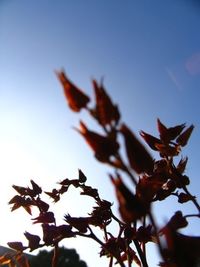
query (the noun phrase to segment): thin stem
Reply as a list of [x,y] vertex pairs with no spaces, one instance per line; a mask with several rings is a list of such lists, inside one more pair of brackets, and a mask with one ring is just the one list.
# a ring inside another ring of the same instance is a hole
[[52,262],[52,267],[57,267],[58,257],[58,243],[55,243],[54,248]]
[[188,187],[184,186],[183,189],[187,195],[188,194],[191,198],[192,203],[193,202],[197,209],[200,214],[200,206],[196,200],[197,199],[193,196],[191,194],[187,188]]
[[[111,257],[115,257],[118,262],[119,263],[121,267],[126,267],[122,260],[121,259],[119,254],[119,256],[115,255],[113,255],[112,251],[111,251],[107,248],[105,248],[105,244],[96,236],[90,227],[87,228],[90,230],[90,234],[88,235],[82,233],[76,232],[78,233],[76,234],[81,236],[90,238],[94,240],[101,245],[101,247],[105,249],[111,256]],[[52,267],[54,267],[53,265]]]
[[104,224],[103,229],[106,242],[108,240],[108,236],[106,228],[106,224],[105,226]]
[[189,214],[184,216],[185,218],[192,217],[200,217],[200,214]]
[[112,267],[113,265],[113,256],[110,257],[109,267]]
[[[142,250],[146,258],[146,243],[144,242],[142,242]],[[143,219],[143,226],[145,229],[146,225],[146,216],[144,216]]]
[[120,226],[125,226],[125,224],[121,221],[112,213],[112,217],[115,221],[119,223]]
[[139,255],[140,259],[142,263],[143,267],[148,267],[147,260],[146,262],[146,257],[145,257],[139,244],[138,240],[134,239],[136,240],[133,240],[134,243]]
[[131,261],[130,252],[130,248],[128,242],[126,241],[125,245],[126,243],[126,254],[128,263],[128,267],[131,267]]
[[158,235],[158,228],[155,221],[153,216],[151,212],[149,212],[149,214],[150,220],[154,229],[157,243],[158,245],[159,251],[164,260],[165,260],[165,258],[163,254],[163,251],[159,236]]

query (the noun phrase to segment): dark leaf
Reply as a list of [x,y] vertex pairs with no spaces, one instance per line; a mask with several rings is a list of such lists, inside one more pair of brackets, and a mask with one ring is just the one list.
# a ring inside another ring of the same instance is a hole
[[64,93],[65,96],[69,106],[74,112],[79,112],[82,108],[86,108],[90,100],[90,98],[72,83],[67,77],[63,71],[56,73],[58,78],[60,81],[63,87]]
[[139,174],[144,172],[149,173],[151,173],[153,169],[153,160],[151,156],[144,146],[143,145],[136,137],[130,129],[124,124],[123,124],[120,130],[124,137],[125,144],[127,156],[130,164],[133,169]]
[[29,232],[25,232],[24,234],[27,239],[29,243],[28,245],[30,249],[30,251],[32,251],[40,247],[40,237],[37,235],[30,234]]
[[140,134],[146,142],[152,149],[157,151],[158,150],[157,145],[163,143],[160,141],[161,140],[143,131],[140,131]]
[[179,145],[184,146],[186,145],[189,139],[194,128],[194,125],[192,125],[186,129],[176,140],[176,141]]
[[24,247],[22,243],[23,242],[9,242],[7,243],[9,247],[17,251],[21,251],[21,252],[27,248],[28,247]]
[[94,152],[97,159],[103,162],[107,162],[109,161],[109,157],[116,154],[118,150],[119,146],[117,142],[113,139],[99,134],[95,132],[89,130],[83,122],[81,120],[80,125],[80,129],[78,129],[78,131],[84,138],[87,143],[92,149]]
[[79,169],[78,172],[79,170],[79,182],[81,183],[85,183],[87,180],[87,178],[83,172]]
[[110,98],[102,84],[99,85],[94,79],[93,81],[93,85],[95,93],[96,100],[95,115],[95,116],[99,122],[102,126],[110,125],[112,122],[116,122],[114,123],[117,124],[120,118],[120,114],[117,106],[113,104],[111,98]]
[[31,219],[35,221],[33,222],[34,224],[37,223],[41,223],[45,224],[50,223],[55,223],[55,219],[54,214],[53,212],[42,212],[38,217]]

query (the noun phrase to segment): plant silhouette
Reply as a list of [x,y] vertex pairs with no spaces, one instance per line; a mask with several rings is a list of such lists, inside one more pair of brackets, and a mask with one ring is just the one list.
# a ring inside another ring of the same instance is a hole
[[[100,196],[98,190],[87,185],[87,178],[82,170],[79,170],[77,179],[65,179],[59,182],[57,187],[50,192],[46,192],[31,179],[31,187],[26,187],[15,185],[13,187],[17,193],[9,202],[13,211],[21,207],[30,214],[34,207],[38,212],[38,216],[33,218],[33,223],[41,225],[43,233],[41,237],[32,233],[24,232],[28,244],[24,245],[20,242],[8,242],[9,246],[16,250],[16,259],[21,259],[24,251],[28,249],[32,251],[41,247],[54,246],[54,255],[52,261],[52,267],[59,266],[59,242],[66,238],[71,238],[79,236],[92,239],[101,246],[100,257],[108,257],[108,266],[112,267],[116,263],[122,267],[140,266],[145,267],[149,266],[146,246],[151,242],[158,248],[162,260],[158,266],[169,267],[193,267],[198,266],[200,255],[200,236],[183,235],[179,229],[187,227],[193,217],[200,219],[200,207],[196,198],[189,190],[190,179],[185,172],[188,159],[182,155],[183,148],[187,145],[193,130],[195,126],[183,124],[168,127],[158,118],[157,125],[158,135],[154,136],[144,131],[140,131],[141,141],[136,135],[129,125],[123,122],[119,109],[108,94],[103,84],[94,80],[92,84],[95,98],[93,105],[89,96],[69,80],[63,70],[56,73],[63,88],[65,97],[70,109],[74,112],[87,112],[99,127],[99,131],[94,131],[84,122],[80,119],[80,125],[76,129],[92,150],[96,159],[101,163],[109,165],[113,171],[108,175],[115,190],[119,208],[119,216],[113,213],[111,203]],[[50,209],[52,205],[43,200],[43,194],[47,194],[55,203],[61,200],[63,195],[67,194],[68,190],[79,190],[80,194],[93,199],[95,207],[84,217],[74,217],[69,214],[64,214],[64,221],[62,225],[57,225],[55,215]],[[192,202],[196,210],[195,214],[184,214],[180,209],[169,218],[165,225],[159,227],[152,207],[161,201],[165,201],[168,197],[174,197],[174,204]],[[157,157],[153,158],[143,141],[156,153]],[[128,187],[124,181],[127,176],[133,185],[134,189]],[[113,222],[117,223],[118,229],[111,232],[110,229]],[[122,149],[127,153],[123,157]],[[28,266],[27,262],[20,266]],[[2,262],[7,259],[1,258]]]

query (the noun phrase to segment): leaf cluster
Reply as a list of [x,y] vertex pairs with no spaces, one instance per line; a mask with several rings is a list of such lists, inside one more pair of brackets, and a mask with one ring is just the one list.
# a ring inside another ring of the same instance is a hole
[[[31,180],[31,187],[12,186],[18,193],[10,201],[12,211],[22,207],[31,215],[32,208],[36,207],[38,211],[38,216],[32,219],[33,223],[41,225],[43,232],[43,237],[26,232],[24,234],[29,244],[25,246],[20,242],[11,242],[7,244],[18,252],[22,252],[28,248],[32,251],[45,246],[53,246],[55,254],[51,265],[56,267],[57,258],[56,254],[60,241],[66,238],[72,238],[80,236],[92,239],[100,245],[100,256],[108,258],[110,267],[117,262],[121,267],[137,265],[143,267],[148,267],[147,247],[149,242],[153,242],[158,249],[162,259],[160,266],[169,267],[184,267],[188,266],[195,267],[200,260],[200,237],[180,234],[180,229],[188,226],[190,217],[200,218],[200,207],[195,196],[190,193],[188,187],[190,179],[185,173],[188,161],[187,157],[182,157],[182,150],[187,144],[195,126],[183,124],[168,127],[157,118],[157,125],[158,135],[154,136],[144,131],[140,132],[141,141],[129,126],[122,121],[119,109],[108,94],[102,82],[92,81],[95,99],[93,105],[89,96],[68,79],[64,71],[59,71],[57,76],[63,88],[64,94],[70,109],[74,112],[86,111],[100,127],[100,131],[93,131],[81,120],[77,130],[94,153],[94,157],[101,163],[109,165],[113,170],[109,177],[115,190],[119,209],[119,216],[114,215],[112,211],[112,203],[100,197],[98,190],[86,184],[87,179],[84,173],[80,170],[77,179],[65,179],[59,182],[59,187],[54,189],[50,192],[43,191],[41,187]],[[86,217],[73,217],[68,213],[64,215],[63,225],[57,225],[55,215],[50,209],[51,204],[46,203],[42,198],[42,194],[48,195],[55,203],[61,200],[62,195],[67,193],[70,187],[79,190],[81,195],[85,195],[93,199],[95,204],[92,211]],[[156,219],[152,206],[160,201],[164,201],[172,196],[177,202],[183,204],[191,201],[197,210],[197,214],[184,214],[179,209],[162,227],[158,227]],[[119,229],[112,232],[108,229],[112,222],[117,223]],[[125,181],[127,176],[133,184],[133,188],[128,187]],[[158,154],[157,159],[152,156],[147,146]],[[124,149],[126,154],[122,156]]]

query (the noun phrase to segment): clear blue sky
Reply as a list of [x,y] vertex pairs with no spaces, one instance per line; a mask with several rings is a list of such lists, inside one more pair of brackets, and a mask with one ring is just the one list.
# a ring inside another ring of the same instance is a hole
[[[0,171],[2,192],[0,197],[1,209],[0,235],[3,243],[22,238],[24,230],[34,231],[30,225],[28,215],[23,216],[23,211],[11,214],[7,202],[14,193],[11,189],[11,184],[28,185],[30,179],[34,179],[50,190],[56,181],[66,177],[75,177],[80,167],[88,177],[88,182],[99,189],[105,198],[112,200],[114,196],[107,175],[108,170],[103,168],[93,158],[92,153],[78,134],[71,127],[77,126],[79,117],[70,112],[63,96],[62,89],[53,71],[63,68],[72,80],[89,94],[92,94],[91,79],[95,78],[99,81],[103,76],[105,85],[115,102],[119,104],[124,120],[137,132],[141,129],[156,135],[156,121],[158,117],[169,126],[185,122],[196,126],[189,144],[182,154],[189,156],[188,172],[192,182],[190,188],[195,195],[199,195],[199,189],[200,127],[200,109],[199,105],[200,93],[200,4],[194,0],[172,0],[166,1],[152,0],[102,1],[92,0],[60,0],[56,1],[44,0],[27,1],[23,0],[0,0],[0,161]],[[93,266],[94,259],[97,267],[105,263],[96,256],[97,248],[93,246],[85,251],[85,243],[77,240],[66,244],[70,247],[76,245],[81,257],[87,261],[89,267]],[[167,218],[166,209],[171,216],[174,210],[169,204],[158,211],[162,222]],[[61,210],[61,215],[71,209],[70,204],[79,214],[84,208],[74,201],[68,204],[65,211]],[[189,233],[196,233],[197,225],[194,221]],[[80,117],[87,121],[87,116],[83,113]],[[6,226],[11,230],[5,235]]]

